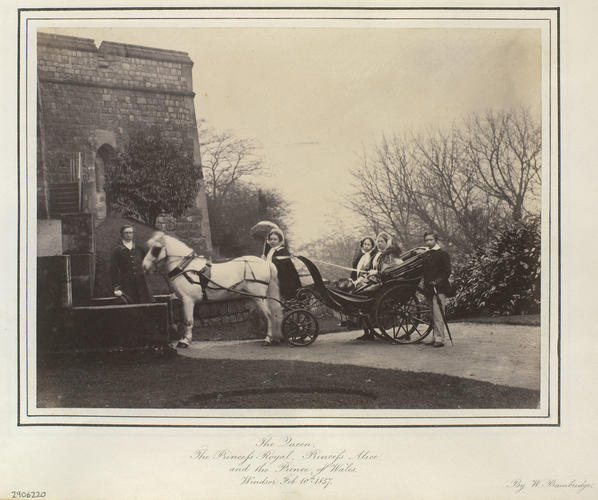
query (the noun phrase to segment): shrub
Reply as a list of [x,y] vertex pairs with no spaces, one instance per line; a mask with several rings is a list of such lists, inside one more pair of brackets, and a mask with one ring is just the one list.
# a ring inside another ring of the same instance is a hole
[[260,188],[247,182],[237,181],[229,189],[227,198],[223,200],[218,200],[208,197],[208,205],[212,235],[212,242],[217,256],[229,258],[250,254],[262,255],[264,241],[255,241],[250,234],[250,229],[258,220],[270,220],[278,224],[283,231],[288,245],[288,237],[286,237],[286,228],[283,220],[289,211],[288,204],[276,189],[268,188]]
[[193,206],[199,187],[199,183],[202,176],[201,168],[194,165],[192,155],[183,151],[180,147],[164,138],[158,130],[153,130],[134,133],[127,144],[114,163],[110,165],[106,178],[105,190],[111,207],[117,208],[123,215],[137,218],[151,226],[155,226],[157,216],[162,212],[168,212],[177,217]]
[[539,217],[532,217],[526,220],[507,223],[499,229],[489,243],[454,263],[453,279],[457,289],[457,296],[450,301],[449,313],[453,316],[463,316],[475,314],[507,315],[537,313],[540,307],[540,282],[541,260],[540,221]]

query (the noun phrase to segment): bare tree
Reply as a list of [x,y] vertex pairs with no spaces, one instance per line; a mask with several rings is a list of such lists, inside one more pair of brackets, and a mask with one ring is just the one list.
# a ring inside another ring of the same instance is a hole
[[350,271],[342,268],[323,264],[326,263],[335,264],[339,266],[347,267],[351,267],[353,261],[359,251],[359,244],[363,234],[357,231],[353,231],[353,227],[349,230],[344,219],[333,213],[325,215],[325,224],[328,229],[325,236],[305,244],[294,249],[297,254],[304,255],[322,261],[317,264],[324,277],[328,279],[335,280],[349,277]]
[[213,203],[218,204],[226,200],[235,184],[241,179],[263,172],[263,161],[257,153],[258,146],[252,139],[241,139],[234,137],[230,132],[218,133],[212,129],[201,125],[199,133],[201,156],[207,194]]
[[390,141],[384,136],[381,143],[375,147],[370,159],[365,151],[361,159],[361,165],[352,171],[354,182],[355,195],[347,202],[347,207],[363,218],[376,234],[383,229],[394,233],[405,244],[411,240],[412,210],[409,204],[408,192],[401,180],[401,173],[407,168],[408,154],[405,147],[405,143],[395,137]]
[[468,251],[487,234],[492,205],[487,203],[488,197],[475,186],[467,172],[463,171],[462,148],[455,130],[446,133],[431,131],[417,136],[385,138],[375,147],[370,160],[365,154],[361,166],[354,171],[356,195],[350,203],[352,210],[366,219],[375,230],[382,228],[392,231],[406,247],[420,244],[422,232],[427,229],[437,232],[442,239]]
[[355,194],[348,204],[349,208],[362,217],[374,230],[385,229],[396,233],[404,246],[420,243],[422,230],[428,229],[437,232],[441,238],[464,251],[469,251],[479,244],[487,241],[494,226],[507,216],[517,220],[534,210],[535,197],[539,194],[541,163],[541,128],[533,120],[526,109],[515,112],[488,112],[484,115],[474,114],[469,116],[461,127],[453,126],[446,130],[427,130],[422,133],[382,138],[381,142],[362,155],[360,164],[353,172]]
[[259,151],[259,145],[254,140],[237,138],[229,132],[219,133],[202,122],[198,130],[212,236],[212,242],[218,255],[222,257],[232,257],[257,251],[250,235],[250,228],[258,221],[264,219],[273,220],[284,229],[286,217],[290,214],[290,205],[277,189],[257,185],[257,176],[262,175],[267,171]]
[[489,203],[488,196],[476,186],[474,180],[465,166],[463,147],[458,129],[452,127],[448,132],[440,131],[429,131],[424,135],[413,137],[414,148],[413,157],[417,168],[411,171],[411,180],[406,184],[414,187],[409,190],[409,202],[419,221],[426,227],[436,232],[445,240],[453,243],[461,248],[469,250],[488,237],[489,225],[498,208],[496,203]]
[[518,221],[527,212],[537,212],[532,205],[539,195],[541,177],[541,125],[533,120],[528,109],[522,108],[516,111],[488,111],[483,115],[473,114],[466,119],[463,134],[467,165],[477,186],[490,196],[506,204],[509,208],[511,217]]

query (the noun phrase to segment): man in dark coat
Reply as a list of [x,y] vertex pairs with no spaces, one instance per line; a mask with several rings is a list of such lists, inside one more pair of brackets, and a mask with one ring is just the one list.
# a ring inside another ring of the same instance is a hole
[[[433,332],[433,342],[428,344],[434,347],[443,347],[445,342],[445,325],[443,316],[446,302],[446,295],[450,290],[449,277],[452,271],[450,257],[448,253],[439,247],[436,234],[427,231],[424,235],[424,241],[429,250],[424,256],[423,261],[423,270],[424,292],[428,306],[432,312]],[[442,308],[442,313],[439,307],[437,297],[439,298]],[[435,294],[436,289],[437,296]]]
[[142,266],[142,263],[146,253],[134,243],[134,228],[130,225],[125,225],[120,229],[121,240],[112,252],[111,259],[111,276],[114,295],[118,297],[124,297],[128,303],[148,303],[154,301],[146,281]]

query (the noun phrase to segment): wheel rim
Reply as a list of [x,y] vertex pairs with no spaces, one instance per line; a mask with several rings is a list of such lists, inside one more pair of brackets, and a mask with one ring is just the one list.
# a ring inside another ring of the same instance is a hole
[[282,329],[287,339],[292,345],[303,346],[308,345],[315,341],[318,334],[318,325],[316,320],[312,314],[306,310],[294,310],[287,314],[283,321]]
[[394,293],[391,289],[381,300],[378,305],[376,319],[377,325],[383,333],[387,334],[400,343],[417,343],[422,341],[432,330],[431,318],[430,312],[423,299],[419,293],[412,293],[410,297],[406,300],[401,298],[400,294]]

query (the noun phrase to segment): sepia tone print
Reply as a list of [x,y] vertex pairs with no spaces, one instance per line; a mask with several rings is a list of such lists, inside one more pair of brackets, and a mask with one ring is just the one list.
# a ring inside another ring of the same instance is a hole
[[379,417],[406,416],[413,410],[483,411],[514,410],[531,415],[546,414],[546,396],[542,397],[541,267],[543,161],[542,38],[538,28],[472,29],[278,28],[95,28],[41,28],[37,34],[37,261],[36,408],[97,413],[107,409],[209,410],[264,409],[264,416],[283,415],[285,410],[342,410],[358,416],[361,410],[380,410]]

